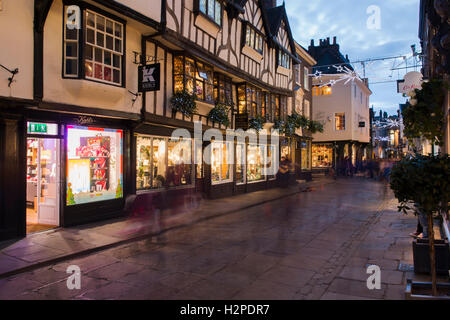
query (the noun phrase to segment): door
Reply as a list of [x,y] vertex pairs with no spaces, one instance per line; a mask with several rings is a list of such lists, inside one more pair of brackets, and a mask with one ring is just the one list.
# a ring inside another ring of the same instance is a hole
[[60,181],[60,139],[42,138],[39,141],[39,150],[38,156],[39,160],[38,169],[38,210],[38,224],[55,226],[59,226],[59,217]]

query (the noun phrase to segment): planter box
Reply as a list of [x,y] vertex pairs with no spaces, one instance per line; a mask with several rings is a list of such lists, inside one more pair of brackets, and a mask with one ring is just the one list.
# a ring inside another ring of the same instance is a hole
[[432,296],[431,293],[432,289],[432,284],[427,282],[414,282],[410,279],[408,279],[405,294],[405,298],[408,300],[450,300],[450,284],[446,283],[438,283],[437,286],[439,296]]
[[[423,273],[430,274],[430,268],[429,245],[428,240],[417,239],[413,241],[413,249],[414,271],[416,273]],[[450,262],[449,245],[448,241],[440,240],[435,240],[436,266],[436,270],[437,274],[442,275],[448,275],[450,267]]]

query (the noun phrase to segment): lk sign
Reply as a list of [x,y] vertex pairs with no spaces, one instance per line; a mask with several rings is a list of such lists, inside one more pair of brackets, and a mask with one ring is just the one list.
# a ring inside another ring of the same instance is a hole
[[156,63],[158,64],[153,64],[141,66],[138,67],[139,79],[138,88],[139,92],[157,91],[160,90],[160,63]]

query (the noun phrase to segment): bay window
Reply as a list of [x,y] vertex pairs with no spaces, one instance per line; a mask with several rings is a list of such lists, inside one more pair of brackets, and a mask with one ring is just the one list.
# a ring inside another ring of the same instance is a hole
[[245,40],[245,45],[253,49],[258,52],[258,53],[263,54],[263,49],[264,39],[263,35],[252,26],[248,23],[246,23]]
[[238,113],[242,114],[247,113],[252,118],[258,115],[265,117],[266,113],[265,93],[264,93],[259,89],[250,85],[246,84],[242,84],[238,86]]
[[222,5],[219,0],[198,0],[198,7],[200,12],[212,20],[218,25],[221,26],[222,22]]
[[174,67],[173,71],[174,77],[174,91],[177,92],[185,90],[189,93],[197,95],[197,99],[208,102],[213,103],[214,101],[213,76],[213,72],[212,68],[191,58],[183,56],[176,56],[174,59]]
[[227,77],[220,73],[215,73],[214,76],[214,95],[215,101],[229,105],[232,104],[233,100],[232,91],[232,82],[231,78]]
[[65,10],[64,18],[65,22],[64,27],[64,48],[63,52],[64,56],[63,71],[64,77],[89,79],[119,86],[124,85],[123,80],[125,43],[124,42],[125,27],[123,23],[115,19],[106,16],[89,9],[85,9],[82,14],[83,18],[83,28],[82,32],[75,28],[70,28],[69,13]]

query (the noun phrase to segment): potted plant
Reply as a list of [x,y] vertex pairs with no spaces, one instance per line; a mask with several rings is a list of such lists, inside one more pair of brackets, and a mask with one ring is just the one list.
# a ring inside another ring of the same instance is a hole
[[223,125],[227,127],[230,125],[230,121],[228,116],[231,106],[228,105],[224,103],[218,102],[210,111],[207,116],[213,123],[217,123]]
[[186,116],[190,118],[197,112],[196,98],[195,94],[191,94],[184,90],[183,91],[175,92],[170,100],[170,107],[171,105],[173,115],[175,116],[176,112],[179,112]]
[[[415,157],[404,159],[394,166],[391,173],[390,182],[390,186],[399,202],[399,210],[406,214],[409,210],[413,210],[415,214],[419,214],[426,218],[428,233],[430,265],[432,281],[428,286],[429,290],[431,286],[431,294],[435,299],[441,293],[440,298],[445,296],[441,294],[446,286],[438,286],[436,276],[435,246],[433,224],[433,215],[447,209],[447,202],[450,197],[450,159],[448,155],[429,156],[415,155]],[[423,289],[426,284],[422,283],[415,287],[412,283],[408,288],[410,297],[414,299],[415,289],[420,290],[422,299],[424,295]],[[438,293],[438,287],[441,289]]]
[[262,130],[264,125],[265,120],[261,115],[257,115],[256,117],[249,119],[249,129],[253,129],[258,132]]

